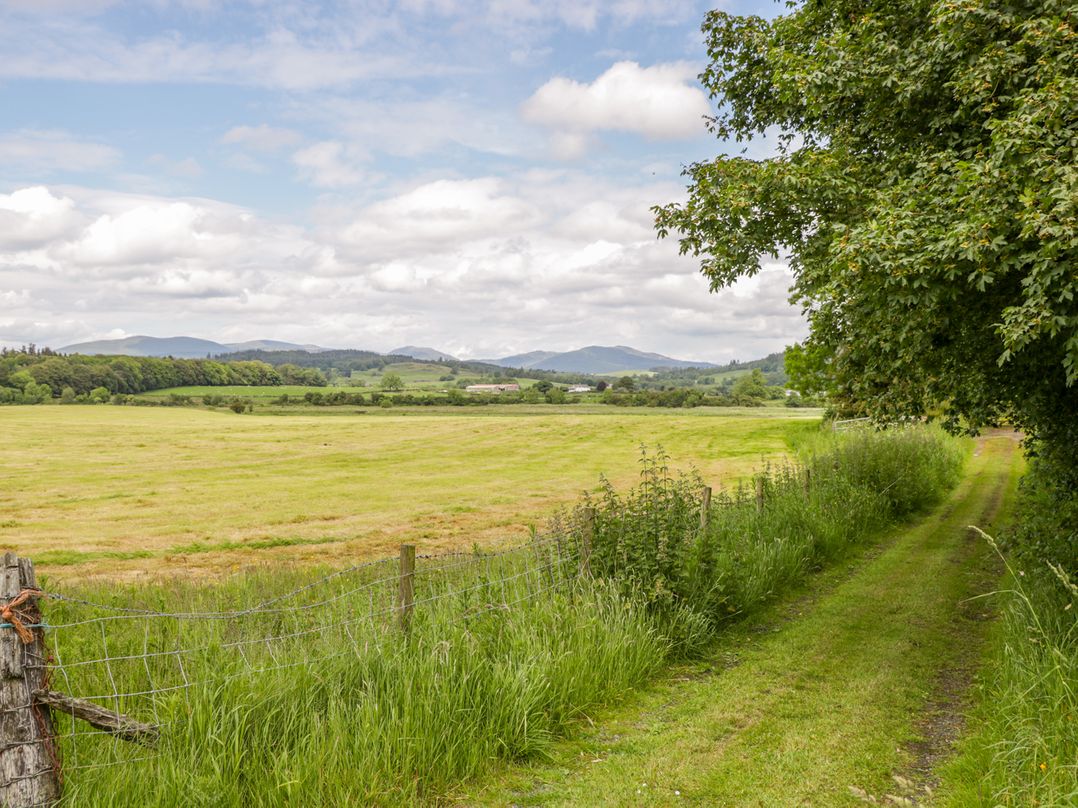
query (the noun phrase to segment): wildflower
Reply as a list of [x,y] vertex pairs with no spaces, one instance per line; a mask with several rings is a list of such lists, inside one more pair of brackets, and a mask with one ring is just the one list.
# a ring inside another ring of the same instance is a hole
[[1042,762],[1043,763],[1040,763],[1039,767],[1042,771],[1046,771],[1047,767],[1046,763]]

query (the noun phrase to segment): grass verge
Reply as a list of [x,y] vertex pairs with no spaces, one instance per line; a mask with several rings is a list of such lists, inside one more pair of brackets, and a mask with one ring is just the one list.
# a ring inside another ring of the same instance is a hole
[[1003,615],[985,662],[971,719],[972,732],[962,741],[958,755],[945,766],[939,804],[948,808],[972,806],[1040,806],[1054,808],[1078,805],[1078,587],[1072,573],[1078,553],[1078,505],[1071,494],[1059,497],[1055,486],[1035,465],[1023,489],[1016,527],[1000,535],[1007,537],[1008,569],[1002,590],[995,594]]
[[455,796],[464,805],[763,806],[901,804],[925,799],[922,758],[931,742],[941,676],[953,675],[977,662],[989,625],[981,609],[959,604],[991,585],[999,573],[986,546],[966,529],[967,524],[1000,522],[1008,511],[1016,464],[1014,441],[995,439],[970,461],[970,473],[954,496],[915,527],[898,527],[863,564],[837,567],[729,629],[700,661],[674,667],[658,684],[620,707],[592,715],[594,727],[574,740],[558,745],[549,761],[503,767],[496,777]]

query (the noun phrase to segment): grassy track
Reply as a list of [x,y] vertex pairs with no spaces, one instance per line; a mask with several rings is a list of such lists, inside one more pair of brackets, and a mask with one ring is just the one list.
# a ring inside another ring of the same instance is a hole
[[856,805],[902,792],[893,775],[908,779],[907,796],[923,799],[937,761],[948,752],[957,727],[964,685],[979,658],[988,625],[981,602],[962,601],[991,587],[998,574],[987,547],[965,528],[971,523],[989,528],[1009,509],[1020,464],[1016,442],[1003,436],[980,441],[965,481],[948,501],[915,527],[899,530],[880,552],[859,565],[818,577],[809,594],[787,599],[729,635],[706,662],[680,669],[644,696],[598,720],[594,730],[563,746],[549,765],[511,769],[472,794],[460,794],[461,804],[520,805],[594,805],[821,806]]
[[748,473],[764,459],[786,454],[794,443],[818,428],[815,415],[785,410],[612,411],[608,408],[483,408],[483,412],[408,412],[260,417],[182,408],[35,406],[0,409],[0,546],[34,558],[42,569],[68,579],[99,573],[122,576],[148,572],[214,572],[261,560],[354,560],[389,554],[401,540],[414,540],[427,552],[521,539],[530,521],[541,522],[557,507],[596,485],[604,471],[620,484],[635,482],[640,443],[661,444],[682,464],[694,463],[711,483]]

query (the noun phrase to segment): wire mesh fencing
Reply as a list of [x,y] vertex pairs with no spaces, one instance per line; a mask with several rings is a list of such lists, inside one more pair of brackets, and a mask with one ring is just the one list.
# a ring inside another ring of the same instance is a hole
[[[508,611],[557,590],[569,590],[580,569],[579,536],[534,534],[528,544],[499,551],[414,556],[407,566],[402,558],[384,558],[333,571],[280,592],[279,575],[255,572],[236,587],[210,585],[167,593],[149,588],[140,603],[136,590],[119,588],[113,597],[93,599],[67,592],[12,585],[34,609],[10,607],[0,630],[21,664],[0,666],[0,673],[19,693],[0,708],[0,805],[21,806],[53,804],[60,790],[47,782],[79,777],[82,771],[152,759],[159,754],[160,742],[194,714],[195,702],[209,690],[289,668],[317,668],[335,660],[361,653],[408,629],[409,618],[466,621],[491,611]],[[36,732],[14,732],[11,721],[38,721],[48,715],[50,724]],[[196,601],[189,609],[164,608],[187,596]],[[256,601],[250,595],[269,590],[277,593]],[[43,605],[47,619],[35,611]]]

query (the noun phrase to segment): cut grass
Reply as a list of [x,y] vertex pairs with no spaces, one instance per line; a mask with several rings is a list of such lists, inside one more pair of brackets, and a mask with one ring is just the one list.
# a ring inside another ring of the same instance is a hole
[[222,572],[268,558],[321,562],[388,556],[402,540],[416,541],[427,551],[521,540],[529,522],[541,522],[556,506],[569,502],[606,472],[620,485],[636,479],[639,444],[663,445],[684,464],[694,463],[710,483],[747,474],[764,459],[782,456],[817,429],[817,418],[799,412],[611,410],[607,408],[492,408],[358,415],[257,417],[182,408],[36,406],[2,408],[0,416],[7,438],[0,446],[0,545],[41,561],[46,572],[53,561],[63,564],[63,576]]
[[[930,730],[923,720],[941,671],[959,669],[976,659],[988,625],[979,612],[959,609],[959,603],[991,586],[997,574],[988,548],[966,530],[966,525],[1006,513],[1017,467],[1014,442],[1003,437],[984,441],[982,453],[971,460],[972,472],[952,499],[915,528],[900,529],[884,550],[837,584],[838,572],[817,580],[808,599],[788,599],[753,622],[729,633],[704,662],[681,668],[655,688],[621,709],[596,717],[594,729],[575,742],[563,744],[548,765],[509,768],[485,786],[459,795],[461,804],[570,805],[593,804],[598,796],[604,805],[667,805],[683,803],[710,806],[859,805],[851,786],[878,800],[899,789],[892,777],[905,774],[917,785],[920,744]],[[998,495],[1005,494],[1003,509],[997,513]]]
[[[71,762],[66,798],[71,805],[196,805],[251,806],[441,803],[460,782],[487,774],[494,762],[541,757],[578,720],[654,676],[665,664],[696,647],[710,603],[688,599],[676,610],[659,609],[646,593],[619,585],[643,577],[581,577],[576,537],[556,528],[528,549],[493,556],[421,560],[415,574],[416,610],[407,637],[394,626],[393,607],[398,581],[392,559],[305,582],[300,570],[271,569],[205,584],[177,580],[149,585],[86,584],[50,594],[46,613],[51,651],[64,664],[51,673],[74,696],[113,703],[118,710],[164,728],[156,758],[93,733],[76,733],[69,718],[58,717],[63,760]],[[821,560],[877,536],[896,517],[936,502],[953,479],[954,455],[939,437],[901,432],[843,438],[832,454],[818,458],[812,496],[803,496],[799,485],[773,495],[760,513],[751,499],[723,511],[697,539],[703,551],[737,537],[810,521],[826,540],[817,548]],[[751,582],[752,601],[784,588],[805,574],[806,563],[790,565],[773,553],[775,543],[760,536],[735,547],[745,566],[723,574],[729,582]],[[638,519],[672,537],[682,514],[650,494],[631,496]],[[803,562],[817,557],[811,540],[800,547]],[[625,557],[630,565],[652,566],[644,554]],[[637,490],[651,493],[656,478],[647,474]],[[595,543],[596,566],[606,551]],[[872,520],[850,517],[875,510]],[[895,478],[895,465],[911,473]]]

